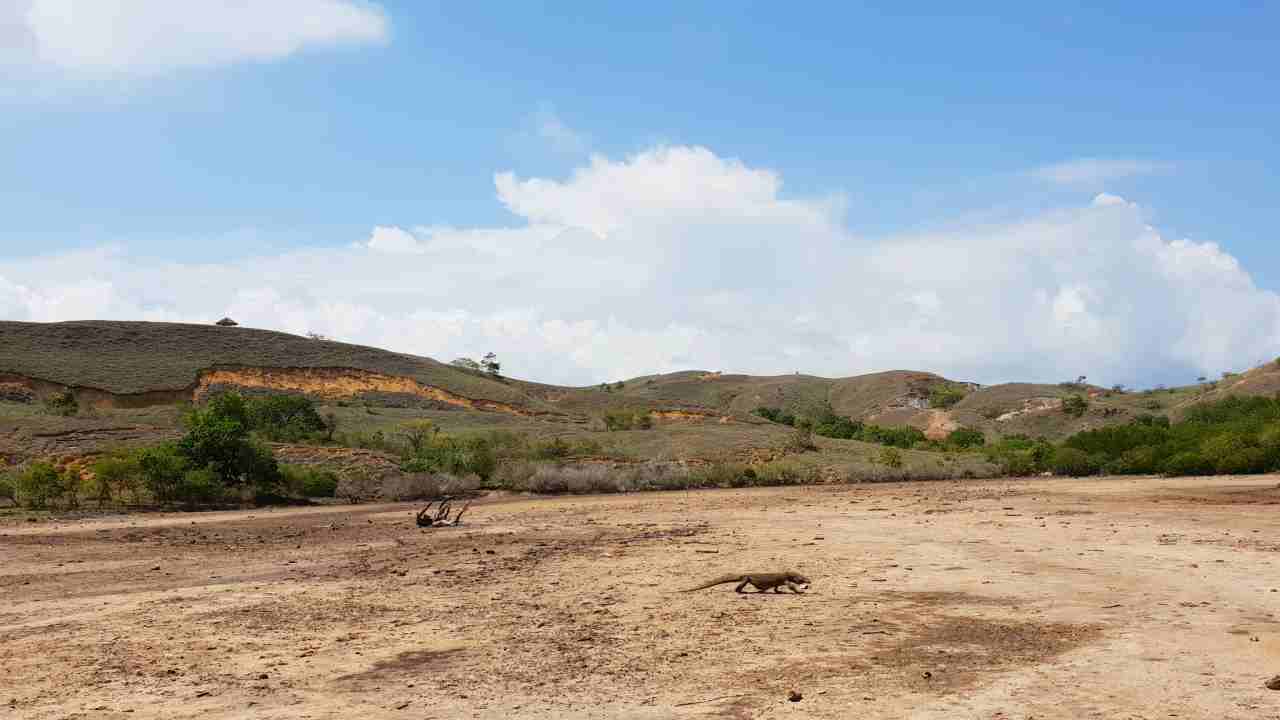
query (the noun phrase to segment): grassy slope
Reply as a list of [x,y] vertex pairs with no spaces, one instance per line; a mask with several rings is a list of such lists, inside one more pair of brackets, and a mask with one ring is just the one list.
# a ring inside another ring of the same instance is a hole
[[320,367],[354,368],[411,378],[472,398],[502,401],[533,406],[538,403],[515,387],[429,359],[359,345],[315,340],[279,332],[244,328],[168,323],[91,321],[41,324],[0,321],[0,372],[11,372],[64,384],[96,388],[115,393],[137,393],[150,390],[178,390],[192,385],[199,371],[216,365],[301,368]]
[[[62,383],[126,393],[187,387],[201,370],[216,365],[284,367],[348,367],[407,377],[465,396],[584,416],[597,415],[612,407],[688,409],[733,415],[738,423],[661,423],[652,431],[592,433],[583,426],[572,427],[493,413],[402,408],[332,407],[346,429],[391,431],[407,419],[428,416],[453,433],[506,428],[537,436],[588,436],[604,444],[609,452],[640,458],[732,457],[751,449],[782,446],[792,430],[751,417],[750,411],[764,404],[802,413],[827,403],[836,413],[888,424],[908,423],[922,428],[935,413],[929,409],[901,408],[905,400],[927,396],[929,388],[946,380],[929,372],[897,371],[834,379],[804,375],[752,376],[692,371],[634,378],[618,390],[560,387],[516,380],[495,380],[424,358],[344,343],[319,341],[272,331],[163,323],[87,322],[44,324],[0,322],[0,372],[12,372]],[[986,415],[1021,409],[1029,399],[1063,397],[1077,391],[1055,385],[1011,383],[975,390],[947,413],[955,424],[980,428],[991,437],[1020,433],[1059,439],[1079,430],[1124,421],[1144,411],[1177,415],[1195,401],[1233,394],[1271,394],[1280,388],[1280,367],[1270,364],[1207,388],[1194,386],[1149,393],[1101,394],[1083,418],[1073,418],[1057,410],[1039,410],[999,423]],[[126,424],[164,433],[176,427],[176,411],[111,411],[96,419],[49,417],[32,407],[0,402],[0,432],[10,431],[12,443],[35,432]],[[805,461],[850,468],[865,467],[882,449],[865,443],[821,439],[820,452],[804,455]],[[919,469],[952,462],[935,454],[908,452],[905,458],[908,468]]]

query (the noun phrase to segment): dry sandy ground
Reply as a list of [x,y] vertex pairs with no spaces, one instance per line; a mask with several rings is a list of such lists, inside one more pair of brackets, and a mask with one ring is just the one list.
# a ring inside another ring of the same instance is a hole
[[[406,505],[119,517],[77,522],[8,523],[0,528],[0,718],[757,718],[1280,718],[1280,693],[1263,687],[1280,669],[1280,478],[1271,478],[1044,480],[798,488],[547,499],[498,498],[474,507],[464,528],[419,531]],[[724,572],[790,567],[812,576],[808,595],[737,595],[729,585],[689,594],[673,591]]]

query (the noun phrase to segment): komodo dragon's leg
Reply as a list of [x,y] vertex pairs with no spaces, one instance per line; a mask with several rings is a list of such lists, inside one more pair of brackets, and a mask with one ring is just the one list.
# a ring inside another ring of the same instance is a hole
[[735,588],[735,592],[740,593],[744,592],[743,588],[752,583],[750,577],[744,577],[741,583]]
[[798,594],[802,594],[802,591],[796,584],[788,582],[787,585],[793,593]]

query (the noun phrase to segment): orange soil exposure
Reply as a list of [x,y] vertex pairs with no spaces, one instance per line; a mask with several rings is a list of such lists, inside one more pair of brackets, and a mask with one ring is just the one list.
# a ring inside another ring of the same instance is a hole
[[[1038,479],[799,487],[549,498],[491,497],[475,502],[461,527],[419,530],[412,505],[397,504],[134,515],[71,520],[0,519],[0,718],[116,720],[279,718],[546,720],[706,718],[945,719],[1213,718],[1217,720],[1280,719],[1280,695],[1264,686],[1280,669],[1280,476],[1255,477]],[[686,594],[676,591],[724,573],[794,569],[814,580],[808,594],[734,594],[732,584]]]
[[945,440],[950,433],[960,427],[958,423],[953,419],[949,413],[941,410],[931,410],[924,433],[927,438],[933,440]]
[[501,412],[525,416],[545,415],[550,413],[540,413],[502,402],[464,397],[417,381],[409,377],[389,375],[351,368],[279,368],[245,367],[241,368],[222,368],[202,371],[193,393],[193,401],[201,401],[212,386],[223,385],[236,387],[298,392],[319,397],[334,398],[351,397],[366,393],[385,393],[411,395],[467,409]]
[[658,420],[671,421],[685,421],[700,422],[713,420],[720,424],[728,424],[733,422],[732,417],[713,413],[682,410],[655,410],[650,412],[651,417]]

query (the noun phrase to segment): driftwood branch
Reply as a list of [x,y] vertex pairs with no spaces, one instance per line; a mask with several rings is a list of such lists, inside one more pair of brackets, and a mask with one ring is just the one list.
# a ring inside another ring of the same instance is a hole
[[456,526],[460,524],[462,516],[470,506],[470,500],[466,501],[454,516],[450,518],[453,507],[451,497],[440,498],[438,506],[434,500],[416,514],[416,525],[425,528],[447,526]]

